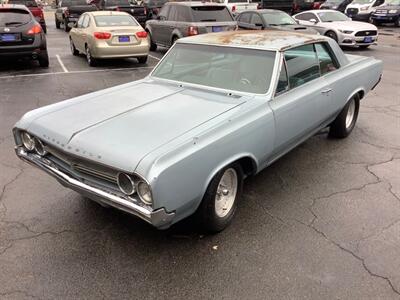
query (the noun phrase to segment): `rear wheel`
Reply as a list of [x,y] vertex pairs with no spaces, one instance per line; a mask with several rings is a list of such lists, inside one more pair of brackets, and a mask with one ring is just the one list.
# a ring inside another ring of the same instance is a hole
[[360,100],[358,95],[354,95],[348,102],[333,122],[330,127],[329,134],[330,137],[339,138],[344,138],[348,136],[351,132],[355,126],[357,120],[359,109],[359,104]]
[[86,59],[89,66],[93,67],[97,65],[97,60],[94,58],[93,57],[91,53],[90,49],[87,45],[86,48]]
[[148,56],[145,56],[141,57],[137,57],[138,62],[141,64],[145,64],[147,62],[148,58]]
[[43,51],[38,57],[38,61],[40,66],[44,68],[47,68],[49,65],[49,59],[47,50],[45,51]]
[[332,31],[329,31],[325,33],[325,36],[329,37],[336,41],[337,42],[338,42],[338,38],[336,33]]
[[76,56],[79,55],[79,52],[76,48],[72,40],[72,38],[70,38],[70,47],[72,55]]
[[173,36],[171,45],[172,47],[179,38],[177,36]]
[[65,18],[64,21],[64,28],[65,32],[69,32],[70,31],[70,27],[68,25],[69,22],[68,19]]
[[243,170],[240,164],[234,163],[220,170],[210,182],[199,208],[196,213],[196,216],[202,229],[211,232],[219,232],[226,228],[231,222],[236,210],[238,201],[241,195],[243,182]]
[[359,48],[364,49],[368,48],[370,45],[360,45]]

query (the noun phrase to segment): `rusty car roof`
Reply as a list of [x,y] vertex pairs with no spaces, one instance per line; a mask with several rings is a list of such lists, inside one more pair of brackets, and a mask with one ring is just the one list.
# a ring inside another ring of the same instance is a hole
[[233,46],[247,48],[254,48],[268,50],[279,51],[296,46],[319,41],[324,41],[328,40],[325,36],[305,34],[290,31],[268,30],[249,31],[243,30],[241,31],[230,31],[205,34],[180,39],[176,42],[183,43],[188,43],[227,46]]

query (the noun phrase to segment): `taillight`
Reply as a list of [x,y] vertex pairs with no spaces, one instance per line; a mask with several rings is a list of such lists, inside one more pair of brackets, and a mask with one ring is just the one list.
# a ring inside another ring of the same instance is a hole
[[109,39],[111,37],[111,33],[105,32],[94,32],[94,37],[97,39]]
[[232,12],[235,12],[236,10],[236,6],[234,6],[236,5],[232,6]]
[[198,35],[199,34],[198,32],[198,28],[195,26],[189,26],[188,31],[188,36]]
[[136,35],[138,38],[147,38],[148,35],[146,31],[139,31],[141,32],[137,32]]
[[42,32],[42,27],[39,25],[35,25],[30,29],[28,30],[27,34],[29,35],[33,35],[38,34]]

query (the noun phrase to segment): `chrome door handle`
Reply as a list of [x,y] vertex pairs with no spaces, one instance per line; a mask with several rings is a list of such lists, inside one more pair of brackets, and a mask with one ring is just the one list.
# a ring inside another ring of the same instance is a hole
[[330,88],[328,88],[321,91],[322,94],[327,94],[333,90]]

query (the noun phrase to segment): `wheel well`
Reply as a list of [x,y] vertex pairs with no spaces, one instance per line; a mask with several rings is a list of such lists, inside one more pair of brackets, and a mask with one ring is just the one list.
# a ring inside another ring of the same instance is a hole
[[365,94],[366,93],[362,90],[358,91],[360,92],[357,92],[358,95],[360,100],[363,99],[363,98]]
[[242,168],[245,175],[253,175],[256,173],[257,167],[255,161],[250,157],[243,157],[236,161],[236,162],[240,164]]

